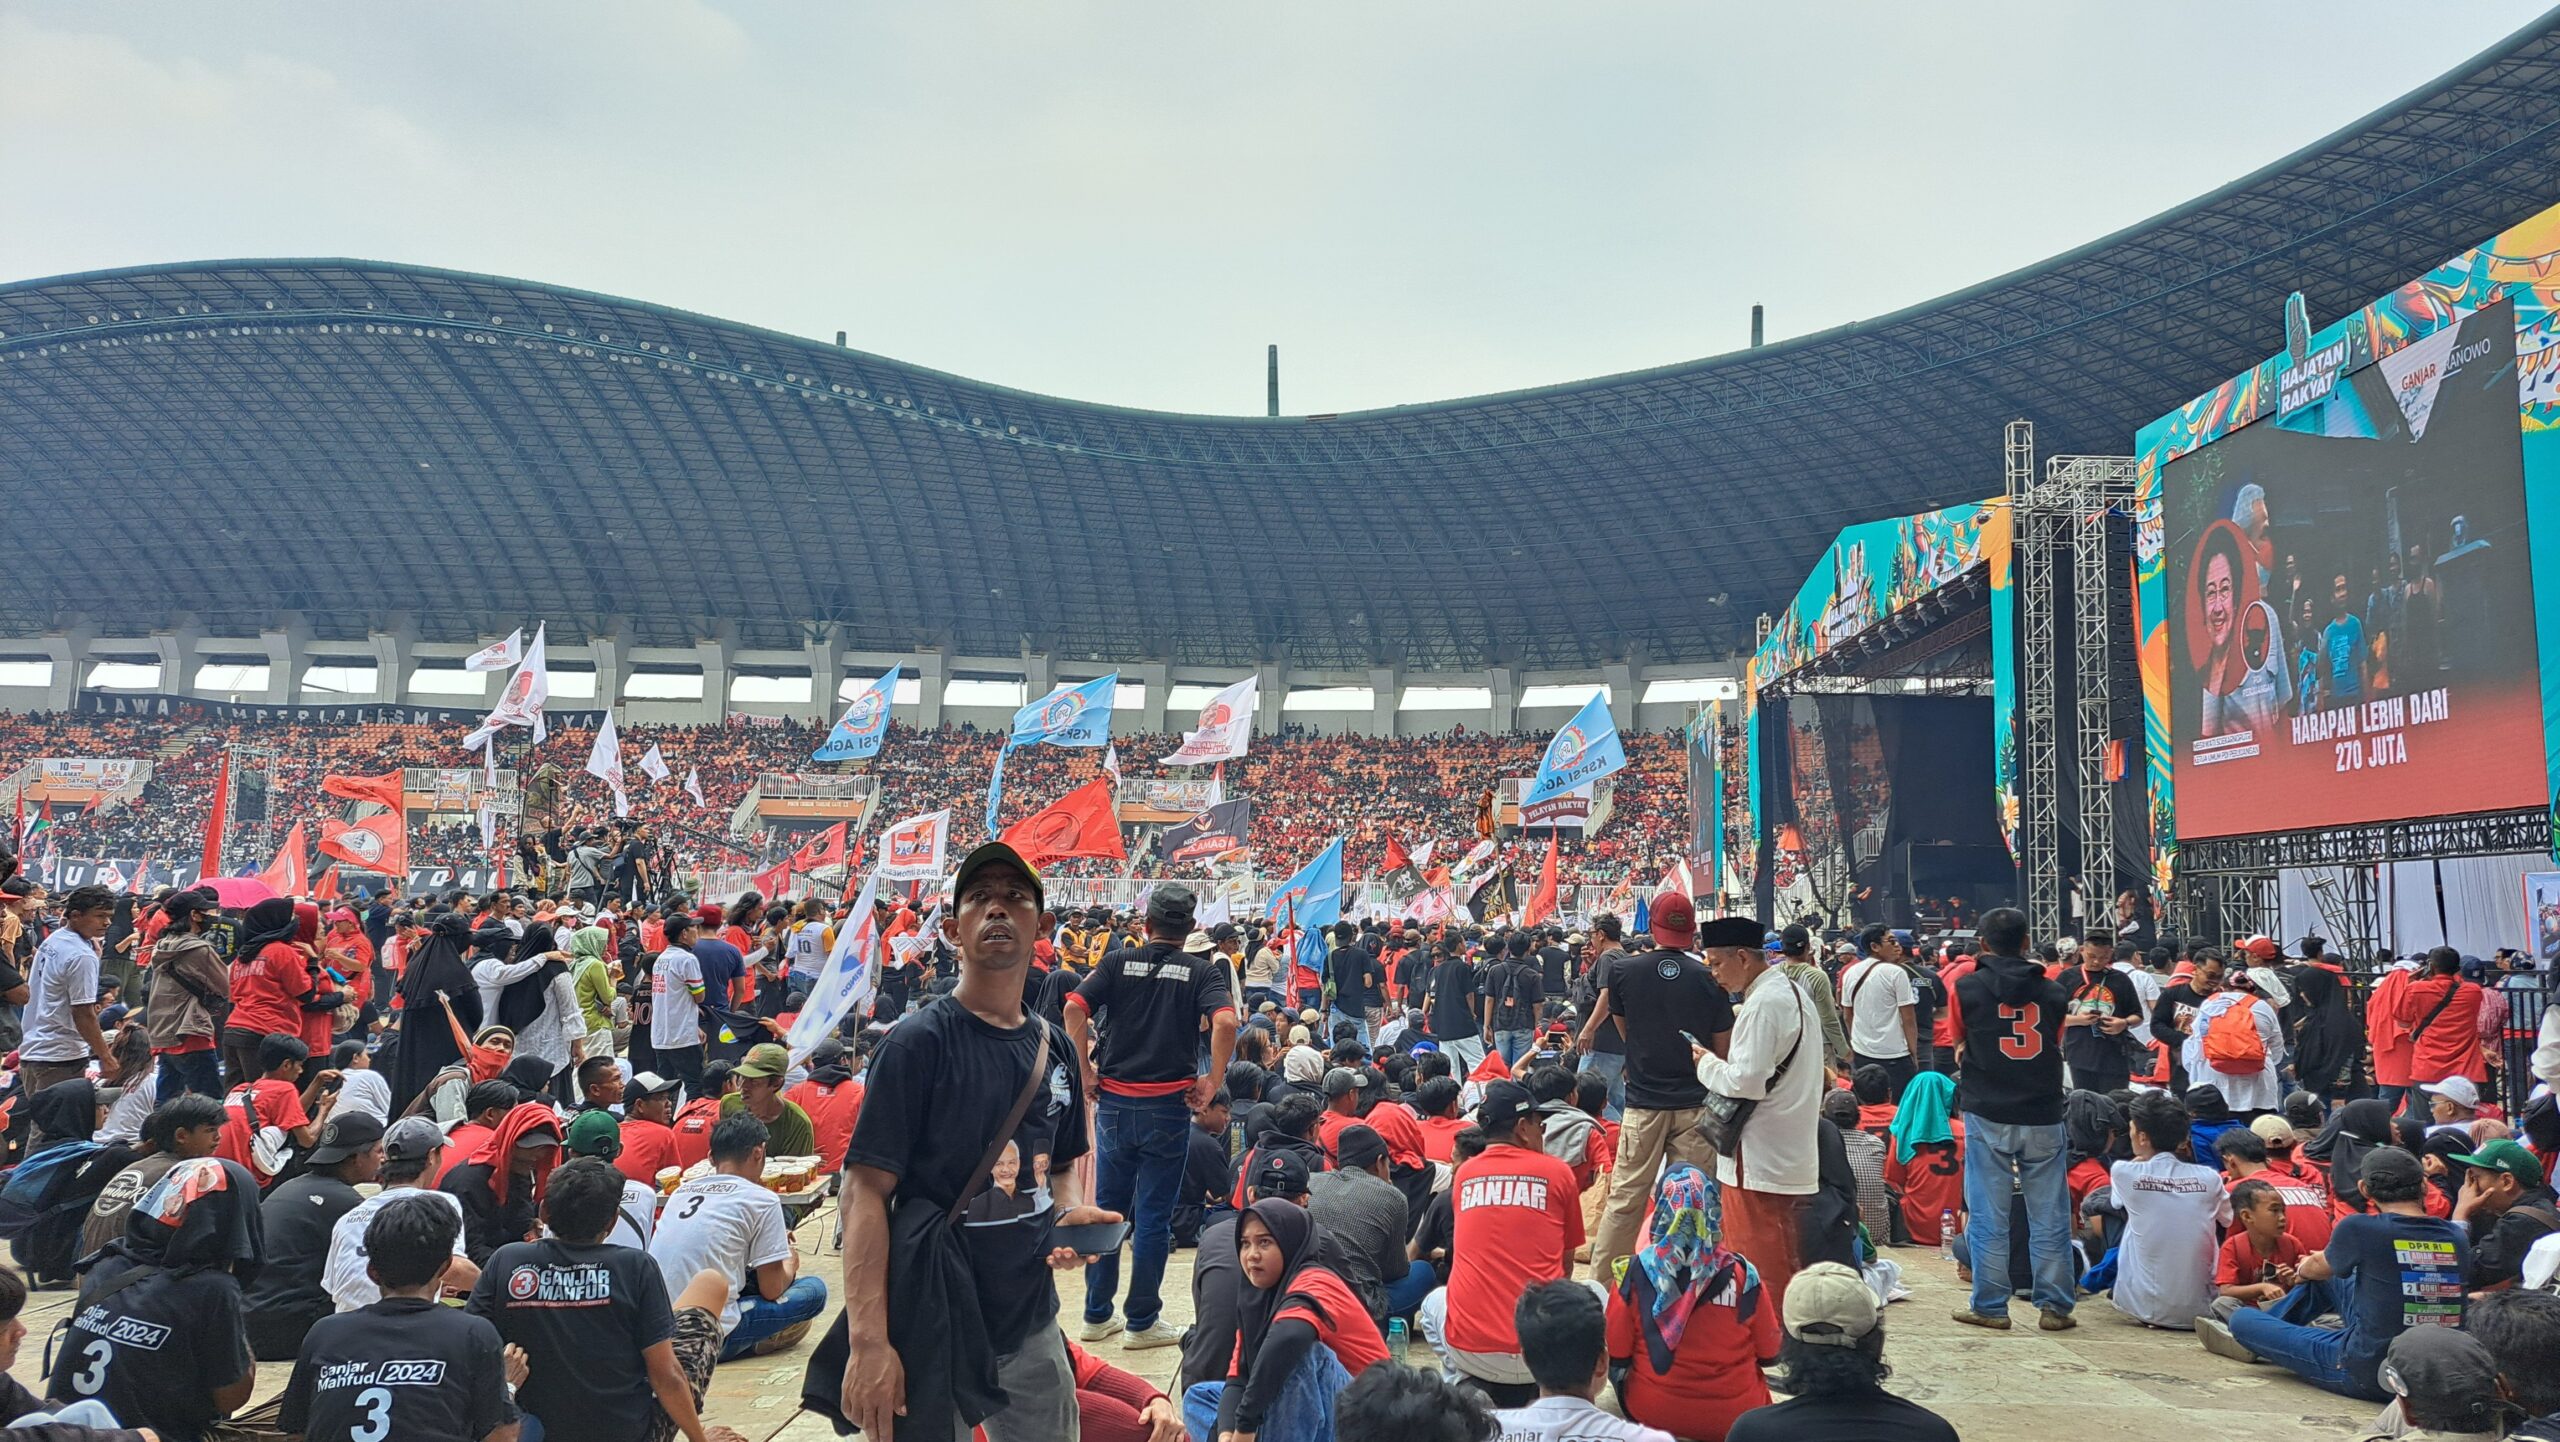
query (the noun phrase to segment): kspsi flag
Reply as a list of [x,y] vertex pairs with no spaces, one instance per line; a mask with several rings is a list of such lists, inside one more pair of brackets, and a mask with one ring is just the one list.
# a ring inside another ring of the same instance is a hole
[[1523,806],[1536,804],[1623,769],[1625,762],[1623,747],[1604,696],[1595,694],[1549,742],[1529,792],[1522,797]]
[[1265,909],[1267,917],[1277,925],[1291,924],[1308,931],[1333,925],[1341,919],[1343,886],[1343,840],[1338,836],[1320,853],[1280,886]]
[[1019,709],[992,775],[983,830],[992,835],[1000,831],[998,821],[1005,756],[1013,749],[1040,744],[1073,747],[1100,747],[1108,745],[1117,681],[1117,671],[1076,686],[1061,688]]

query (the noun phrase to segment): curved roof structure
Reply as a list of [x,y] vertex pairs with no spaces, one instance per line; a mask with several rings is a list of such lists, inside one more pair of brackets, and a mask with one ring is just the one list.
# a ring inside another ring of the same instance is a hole
[[[1240,665],[1577,668],[1624,656],[1655,662],[1734,655],[1840,525],[1996,492],[2003,423],[2030,417],[2046,452],[2125,453],[2138,426],[2279,347],[2283,296],[2302,289],[2316,318],[2337,314],[2560,197],[2560,12],[2456,71],[2305,150],[2189,205],[2032,268],[1870,322],[1694,363],[1505,395],[1318,418],[1207,417],[1135,411],[1017,392],[806,339],[545,284],[355,260],[224,261],[121,270],[0,286],[0,474],[15,499],[0,547],[0,630],[22,635],[77,622],[135,635],[191,616],[213,634],[254,632],[296,612],[319,638],[354,637],[405,614],[428,639],[462,639],[546,616],[562,637],[613,627],[627,644],[685,644],[731,622],[744,646],[798,646],[807,622],[834,622],[850,646]],[[1588,542],[1633,546],[1634,564],[1598,563]]]

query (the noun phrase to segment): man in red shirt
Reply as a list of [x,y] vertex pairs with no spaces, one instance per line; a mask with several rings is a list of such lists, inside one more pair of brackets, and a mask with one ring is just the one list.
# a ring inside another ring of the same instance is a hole
[[707,1064],[703,1074],[703,1093],[675,1113],[672,1126],[676,1156],[674,1164],[687,1168],[709,1157],[710,1133],[720,1120],[722,1098],[739,1091],[731,1063],[720,1061]]
[[643,1070],[631,1076],[624,1093],[625,1115],[619,1127],[623,1147],[614,1164],[629,1179],[655,1186],[659,1170],[679,1165],[672,1121],[678,1082]]
[[1497,1402],[1518,1406],[1535,1394],[1535,1379],[1522,1356],[1513,1313],[1518,1297],[1531,1286],[1571,1277],[1575,1252],[1585,1239],[1579,1196],[1567,1164],[1541,1151],[1543,1129],[1533,1094],[1516,1082],[1496,1081],[1487,1084],[1476,1117],[1492,1144],[1458,1168],[1451,1184],[1453,1217],[1449,1286],[1426,1301],[1419,1318],[1423,1331],[1449,1367],[1485,1385]]
[[[2487,1081],[2487,1071],[2479,1034],[2479,1019],[2484,999],[2482,988],[2460,977],[2460,954],[2448,946],[2430,951],[2424,977],[2408,983],[2396,1003],[2396,1016],[2412,1040],[2410,1083],[2418,1087],[2459,1075],[2477,1084]],[[2423,1097],[2408,1110],[2424,1115]]]
[[863,1083],[853,1078],[841,1040],[830,1037],[823,1039],[809,1057],[809,1077],[783,1093],[786,1100],[799,1106],[811,1119],[822,1164],[827,1173],[839,1172],[857,1118],[864,1090]]

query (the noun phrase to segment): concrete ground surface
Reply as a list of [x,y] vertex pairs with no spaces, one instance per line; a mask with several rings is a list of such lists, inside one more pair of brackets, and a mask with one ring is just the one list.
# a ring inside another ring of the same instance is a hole
[[[2013,1331],[1997,1334],[1959,1325],[1950,1316],[1966,1300],[1949,1264],[1924,1249],[1894,1249],[1914,1296],[1889,1308],[1887,1358],[1896,1370],[1890,1387],[1944,1415],[1965,1438],[1984,1442],[2157,1442],[2165,1436],[2246,1437],[2255,1442],[2330,1442],[2359,1434],[2378,1409],[2319,1391],[2274,1367],[2233,1363],[2206,1353],[2189,1333],[2152,1330],[2124,1318],[2101,1296],[2082,1299],[2079,1328],[2058,1334],[2039,1331],[2032,1308],[2020,1301]],[[788,1352],[721,1365],[714,1376],[705,1409],[709,1421],[733,1427],[755,1442],[819,1442],[835,1435],[827,1423],[797,1411],[801,1380],[816,1332]],[[41,1396],[42,1341],[73,1303],[69,1291],[33,1293],[24,1316],[30,1333],[12,1373]],[[834,1230],[832,1203],[821,1206],[797,1228],[803,1274],[826,1277],[832,1294],[840,1291],[841,1260],[828,1244]],[[1126,1352],[1115,1337],[1090,1349],[1105,1359],[1168,1388],[1179,1364],[1178,1348]],[[1190,1252],[1176,1252],[1165,1283],[1166,1318],[1177,1330],[1190,1321]],[[1082,1283],[1078,1274],[1059,1274],[1062,1313],[1072,1332],[1081,1315]],[[263,1364],[253,1402],[263,1402],[282,1390],[290,1365]],[[1414,1366],[1432,1365],[1430,1353],[1417,1337],[1409,1359]]]

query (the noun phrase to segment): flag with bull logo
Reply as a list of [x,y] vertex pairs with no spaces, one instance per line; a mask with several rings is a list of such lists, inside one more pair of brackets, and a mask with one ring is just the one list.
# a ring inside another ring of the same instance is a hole
[[1624,751],[1605,696],[1596,693],[1551,740],[1541,760],[1531,788],[1522,798],[1524,808],[1573,790],[1625,767]]
[[991,780],[983,829],[990,834],[997,833],[1005,755],[1030,744],[1072,747],[1107,747],[1118,678],[1117,671],[1078,685],[1061,687],[1019,709],[996,763]]
[[537,744],[548,737],[543,713],[549,697],[545,624],[538,623],[536,634],[491,712],[463,742],[466,750],[493,746],[497,732],[511,726],[529,727]]
[[1038,868],[1056,860],[1079,857],[1110,859],[1126,859],[1112,790],[1108,782],[1098,778],[1068,793],[1055,803],[1008,826],[998,839],[1013,847],[1031,865]]
[[877,754],[888,730],[895,693],[904,667],[896,665],[856,695],[821,745],[812,754],[814,760],[830,762],[867,758]]

